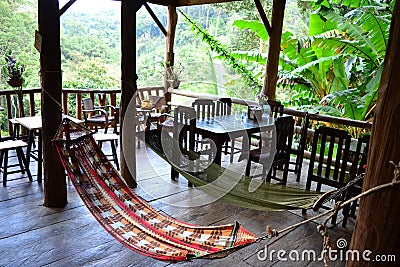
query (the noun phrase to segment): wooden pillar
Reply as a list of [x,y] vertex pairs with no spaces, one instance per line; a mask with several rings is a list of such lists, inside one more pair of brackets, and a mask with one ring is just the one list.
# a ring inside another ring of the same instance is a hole
[[136,57],[136,12],[140,7],[143,2],[139,1],[121,0],[121,36],[122,40],[121,55],[121,70],[122,74],[120,116],[120,131],[121,145],[120,149],[121,169],[121,174],[129,187],[134,188],[138,185],[137,184],[135,179],[136,175],[136,164],[135,129],[132,123],[135,119],[135,109],[132,109],[133,113],[127,111],[131,101],[135,101],[134,97],[133,97],[137,90]]
[[[400,115],[400,77],[399,73],[400,65],[400,24],[400,3],[398,0],[395,4],[394,14],[392,20],[388,47],[385,59],[385,63],[379,90],[379,94],[377,106],[377,112],[375,116],[372,131],[371,142],[366,171],[366,175],[363,186],[363,191],[381,184],[390,182],[393,178],[393,167],[388,161],[394,161],[397,165],[400,160],[400,133],[399,129]],[[387,255],[392,254],[396,255],[396,262],[400,256],[400,227],[398,227],[400,215],[400,188],[396,186],[383,191],[380,191],[367,196],[361,200],[356,223],[351,242],[350,249],[362,252],[366,250],[373,251],[369,257],[373,259],[374,255],[379,254]],[[348,262],[347,266],[376,266],[376,262],[372,261],[367,262],[365,261],[357,262]],[[394,262],[380,262],[378,266],[395,266]]]
[[[165,66],[174,66],[174,42],[175,38],[176,28],[178,17],[176,10],[176,7],[172,6],[168,6],[168,24],[167,26],[166,45]],[[169,103],[171,100],[171,94],[167,92],[166,92],[165,97],[166,103]],[[167,91],[169,84],[166,80],[166,75],[164,75],[163,84],[166,90],[165,91]]]
[[271,21],[271,33],[269,37],[269,43],[267,63],[266,69],[266,73],[263,86],[263,93],[267,95],[270,100],[275,99],[275,96],[278,70],[281,40],[283,23],[285,6],[286,0],[273,0],[272,16]]
[[53,138],[61,122],[61,102],[62,88],[61,65],[60,36],[60,29],[59,6],[58,0],[39,0],[38,7],[39,31],[42,37],[40,57],[42,99],[41,97],[42,117],[43,162],[44,168],[44,205],[48,207],[62,207],[67,204],[66,181],[64,170],[57,152],[51,141]]

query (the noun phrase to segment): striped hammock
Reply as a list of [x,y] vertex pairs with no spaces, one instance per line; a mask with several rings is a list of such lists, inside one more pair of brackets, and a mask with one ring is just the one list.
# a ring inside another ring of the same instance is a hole
[[228,225],[204,227],[185,223],[175,219],[155,209],[128,188],[122,178],[97,145],[89,130],[66,119],[65,118],[54,139],[57,149],[64,167],[76,190],[86,206],[106,231],[125,246],[141,254],[161,260],[175,261],[188,260],[195,258],[216,258],[223,257],[238,249],[257,241],[258,237],[245,229],[237,222]]

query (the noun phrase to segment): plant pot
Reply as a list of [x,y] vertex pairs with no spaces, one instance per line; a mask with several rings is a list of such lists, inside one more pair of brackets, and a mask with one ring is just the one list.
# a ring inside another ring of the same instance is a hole
[[23,83],[24,80],[21,78],[19,79],[9,79],[7,82],[10,86],[15,87],[21,87]]

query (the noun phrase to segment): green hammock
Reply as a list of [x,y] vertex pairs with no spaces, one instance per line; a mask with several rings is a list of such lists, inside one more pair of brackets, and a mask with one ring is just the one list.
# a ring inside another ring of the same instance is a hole
[[231,204],[242,207],[265,211],[274,210],[308,209],[322,194],[317,192],[262,182],[253,180],[249,177],[237,173],[197,156],[197,162],[190,168],[183,166],[182,161],[186,161],[182,157],[178,160],[173,160],[173,154],[176,149],[174,146],[178,146],[177,141],[168,135],[167,131],[159,130],[151,130],[137,134],[139,138],[143,139],[150,148],[161,157],[170,163],[175,170],[177,171],[195,186],[215,199],[219,198]]

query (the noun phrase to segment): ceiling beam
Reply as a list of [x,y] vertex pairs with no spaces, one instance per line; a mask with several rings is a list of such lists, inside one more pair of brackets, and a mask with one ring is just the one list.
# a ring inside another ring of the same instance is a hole
[[144,5],[146,9],[149,13],[150,15],[153,19],[161,31],[163,32],[164,36],[167,36],[167,32],[166,30],[156,15],[151,8],[147,3],[144,3]]
[[70,7],[77,1],[75,0],[71,0],[63,6],[59,11],[59,16],[61,17],[69,8]]
[[228,2],[237,1],[242,1],[240,0],[149,0],[148,2],[155,4],[161,5],[168,6],[168,5],[177,7],[182,6],[202,5],[207,4],[211,4]]
[[265,26],[269,36],[271,36],[272,29],[267,17],[264,9],[260,1],[261,0],[254,0],[256,6],[260,16],[263,22],[264,26]]

